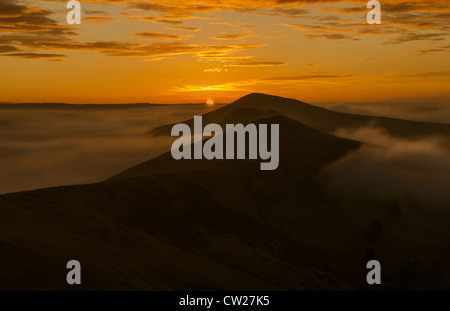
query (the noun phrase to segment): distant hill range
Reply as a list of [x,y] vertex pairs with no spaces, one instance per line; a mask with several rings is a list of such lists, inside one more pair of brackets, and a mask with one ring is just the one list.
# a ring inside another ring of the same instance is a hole
[[[110,110],[129,109],[144,108],[149,107],[172,106],[172,104],[165,104],[143,103],[119,104],[78,104],[56,103],[18,103],[14,104],[10,103],[0,103],[0,110],[3,109],[11,110],[12,109],[41,109],[64,110],[103,110],[105,109]],[[196,103],[194,104],[175,104],[178,105],[206,105],[204,104]]]
[[[369,201],[352,204],[332,195],[317,174],[326,166],[362,145],[358,142],[333,136],[329,132],[341,127],[356,127],[375,120],[387,126],[391,132],[407,136],[434,133],[449,133],[450,126],[336,113],[293,100],[260,94],[251,94],[227,106],[205,115],[204,123],[248,123],[280,125],[280,165],[277,171],[259,171],[259,160],[173,160],[169,152],[120,173],[106,181],[94,184],[52,188],[0,196],[0,289],[81,290],[103,289],[110,290],[328,290],[385,289],[450,289],[450,278],[444,265],[449,255],[450,236],[448,231],[438,231],[433,225],[450,220],[449,214],[416,209],[401,216],[393,216],[388,207]],[[65,283],[65,264],[72,259],[80,260],[82,267],[82,285],[72,288]],[[366,284],[366,262],[375,258],[382,262],[382,285],[375,288]],[[151,135],[167,135],[171,125],[152,130]],[[416,269],[414,259],[418,259],[421,265]],[[381,225],[373,225],[375,217]]]

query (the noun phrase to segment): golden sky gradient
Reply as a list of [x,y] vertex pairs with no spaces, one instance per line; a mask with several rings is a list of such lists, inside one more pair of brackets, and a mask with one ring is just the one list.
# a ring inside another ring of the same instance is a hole
[[217,102],[230,102],[250,92],[261,92],[294,98],[312,103],[337,102],[379,102],[450,101],[450,47],[449,32],[450,9],[448,0],[418,1],[381,0],[382,10],[381,25],[367,25],[367,1],[313,0],[248,0],[214,1],[201,0],[145,1],[119,0],[82,0],[82,25],[70,25],[66,23],[66,1],[60,0],[32,1],[0,0],[0,102],[128,103],[141,102],[171,103],[204,102],[209,98]]

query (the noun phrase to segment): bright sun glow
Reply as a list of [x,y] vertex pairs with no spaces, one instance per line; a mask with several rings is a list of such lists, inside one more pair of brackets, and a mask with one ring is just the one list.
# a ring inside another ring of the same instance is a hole
[[214,100],[210,99],[209,98],[206,102],[207,105],[214,105]]

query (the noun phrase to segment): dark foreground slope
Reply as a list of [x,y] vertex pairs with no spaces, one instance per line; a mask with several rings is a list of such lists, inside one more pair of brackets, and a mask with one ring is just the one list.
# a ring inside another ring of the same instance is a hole
[[[317,178],[317,172],[326,165],[358,147],[359,143],[327,135],[284,117],[272,117],[258,122],[280,124],[280,165],[277,171],[259,171],[259,161],[214,161],[207,164],[193,161],[174,161],[167,154],[145,164],[154,170],[145,176],[114,180],[97,184],[55,188],[0,196],[0,289],[133,289],[176,290],[192,289],[247,290],[366,289],[366,261],[375,257],[383,263],[383,284],[380,288],[414,288],[441,289],[449,286],[448,268],[442,266],[449,254],[449,232],[441,230],[448,222],[443,216],[438,222],[429,215],[418,222],[408,213],[401,219],[393,218],[380,209],[373,209],[363,205],[355,207],[344,205],[330,195]],[[66,285],[66,263],[74,258],[82,263],[82,286],[72,288]],[[375,216],[383,221],[384,232],[377,241],[367,241],[368,226]],[[417,257],[421,266],[411,273],[407,264]],[[153,169],[160,167],[171,168],[164,170]]]
[[[380,117],[351,114],[337,112],[308,104],[297,100],[264,94],[254,93],[243,97],[229,105],[205,114],[203,118],[205,124],[214,122],[223,126],[228,123],[247,123],[255,121],[267,116],[282,115],[291,118],[303,124],[307,125],[320,131],[328,132],[332,132],[338,129],[356,129],[367,125],[374,126],[378,126],[385,129],[392,135],[402,137],[415,137],[433,135],[441,135],[450,136],[450,124],[441,124],[411,121],[385,117]],[[151,136],[170,135],[171,129],[173,125],[167,125],[153,129],[149,132]],[[183,122],[192,126],[193,119]]]
[[[272,289],[349,288],[357,285],[359,268],[342,271],[329,265],[330,256],[337,257],[337,265],[345,264],[345,258],[333,251],[333,244],[347,240],[347,233],[339,236],[320,230],[320,226],[329,226],[335,219],[326,215],[339,213],[314,176],[321,167],[357,147],[358,143],[320,133],[289,119],[277,117],[263,122],[280,124],[280,151],[283,155],[279,170],[272,172],[259,172],[259,161],[228,161],[202,168],[190,168],[190,161],[185,161],[186,170],[90,185],[55,188],[0,196],[0,248],[2,252],[0,259],[0,289],[65,289],[66,262],[74,258],[82,262],[83,284],[79,289]],[[167,156],[164,165],[168,168],[174,160]]]

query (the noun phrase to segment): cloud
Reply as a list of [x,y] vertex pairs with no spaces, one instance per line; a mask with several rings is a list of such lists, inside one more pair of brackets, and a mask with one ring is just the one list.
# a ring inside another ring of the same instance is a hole
[[438,1],[414,1],[408,2],[404,2],[396,3],[391,3],[387,2],[383,4],[383,10],[390,13],[404,12],[423,11],[439,11],[443,10],[448,9],[448,6]]
[[29,36],[5,35],[0,37],[0,45],[13,41],[18,42],[21,46],[33,49],[58,50],[96,51],[103,53],[108,56],[113,57],[146,57],[191,54],[197,55],[200,59],[204,58],[211,59],[227,59],[232,53],[243,50],[257,48],[264,45],[258,44],[218,45],[202,45],[182,43],[162,43],[146,44],[132,43],[120,41],[99,41],[89,42],[55,41],[50,39],[41,41],[35,40],[35,36]]
[[[448,4],[443,1],[384,1],[382,4],[382,26],[373,27],[373,25],[367,25],[365,18],[368,10],[365,3],[349,6],[342,6],[326,5],[318,7],[327,14],[344,14],[344,18],[336,16],[306,16],[316,21],[314,23],[294,24],[282,24],[295,29],[306,32],[305,37],[310,38],[322,38],[334,40],[349,39],[359,40],[361,36],[370,35],[397,35],[397,37],[386,41],[384,44],[400,44],[412,41],[425,41],[429,40],[438,41],[443,40],[448,34],[449,27],[448,22],[450,15]],[[342,33],[342,35],[328,35],[329,32]],[[307,3],[312,5],[312,0]],[[345,1],[334,1],[338,3]],[[430,33],[430,31],[435,31],[435,33]],[[323,2],[317,2],[318,5]]]
[[208,48],[203,51],[198,51],[197,56],[200,60],[209,62],[214,61],[225,63],[226,62],[238,62],[247,61],[253,58],[252,56],[239,56],[237,57],[232,55],[233,53],[241,50],[258,48],[265,46],[262,44],[243,44],[239,45],[226,45],[208,46]]
[[15,1],[1,0],[0,1],[0,14],[1,16],[14,15],[20,14],[25,11],[26,7],[24,5],[20,5],[13,2]]
[[440,47],[428,49],[419,50],[417,53],[419,55],[424,55],[433,53],[444,52],[450,52],[450,46],[442,46]]
[[87,10],[82,10],[82,13],[90,15],[92,14],[106,16],[104,15],[108,15],[110,14],[106,11],[102,10],[91,10],[85,9]]
[[203,70],[204,72],[215,73],[227,72],[229,70],[225,68],[221,68],[217,67],[219,68],[211,68]]
[[357,38],[353,38],[355,37],[349,35],[341,34],[333,33],[335,34],[309,34],[305,36],[308,38],[323,38],[329,40],[335,40],[352,39],[357,40]]
[[47,9],[39,7],[29,7],[25,5],[16,3],[16,1],[0,0],[0,33],[5,32],[31,32],[45,35],[62,36],[75,35],[76,33],[69,27],[59,25],[57,21],[51,17],[54,13]]
[[182,38],[181,36],[164,34],[162,33],[157,33],[153,32],[151,33],[147,32],[143,32],[141,33],[135,33],[135,35],[147,38],[159,38],[166,39],[181,40]]
[[403,35],[397,37],[391,40],[389,40],[383,43],[384,44],[386,45],[391,44],[400,44],[413,41],[421,41],[425,40],[432,41],[440,41],[444,40],[444,39],[440,33],[432,33],[422,34],[411,33]]
[[62,54],[58,54],[40,53],[36,53],[25,52],[21,53],[14,53],[4,54],[0,54],[0,56],[4,56],[17,57],[28,59],[48,58],[58,58],[67,57],[66,55]]
[[287,7],[275,7],[277,8],[273,8],[272,11],[275,15],[282,15],[286,17],[293,18],[297,18],[305,15],[310,12],[309,11],[303,8]]
[[190,14],[202,12],[209,12],[214,11],[217,9],[213,6],[198,4],[189,4],[182,1],[175,1],[173,4],[175,5],[167,5],[158,3],[146,2],[141,1],[139,2],[133,2],[129,4],[129,8],[147,11],[153,11],[172,14],[177,15]]
[[338,27],[320,26],[316,25],[298,24],[283,24],[282,26],[290,27],[297,30],[306,32],[305,37],[310,39],[319,38],[330,40],[354,39],[354,36],[342,33],[342,29]]
[[83,20],[83,22],[92,23],[101,24],[111,22],[116,20],[115,18],[109,17],[84,17]]
[[0,45],[0,53],[6,53],[11,52],[18,51],[18,48],[14,46],[8,45]]
[[104,108],[100,105],[87,109],[70,106],[62,109],[50,108],[19,108],[7,109],[3,105],[0,109],[0,191],[1,193],[64,185],[99,182],[139,163],[147,160],[169,150],[173,139],[148,137],[145,133],[155,127],[185,120],[195,115],[200,115],[214,108],[203,105],[168,105],[127,108],[120,106],[113,108]]
[[338,32],[341,30],[337,29],[327,28],[328,27],[315,25],[301,24],[282,24],[282,26],[290,27],[301,31],[323,31],[334,32]]
[[[448,8],[443,3],[441,4],[436,1],[433,3],[429,1],[415,2],[414,1],[408,2],[407,1],[398,3],[399,2],[391,2],[385,1],[381,3],[381,8],[383,13],[389,14],[398,13],[413,12],[436,11]],[[326,10],[333,12],[344,14],[365,13],[369,10],[366,7],[366,2],[359,5],[348,6],[346,7],[331,7]]]
[[450,156],[449,142],[437,137],[433,137],[411,140],[400,139],[389,135],[381,128],[372,125],[352,131],[346,130],[338,130],[334,134],[338,136],[365,142],[373,145],[364,145],[358,150],[349,154],[330,165],[322,171],[321,176],[333,193],[341,198],[355,202],[380,202],[386,206],[395,198],[405,205],[411,204],[411,198],[424,209],[437,208],[447,208],[450,203],[450,164],[448,160]]
[[[376,101],[372,102],[354,102],[340,103],[336,102],[330,103],[322,103],[320,106],[336,111],[353,114],[359,114],[375,116],[383,116],[418,121],[422,122],[441,123],[448,124],[450,119],[450,96],[450,92],[443,91],[431,96],[426,96],[418,98],[403,100],[404,101],[380,102]],[[411,77],[415,79],[420,79],[422,78],[417,78]]]
[[[0,0],[0,6],[2,10],[0,14],[0,52],[7,56],[32,59],[47,58],[63,58],[63,53],[55,53],[55,51],[97,51],[109,57],[141,57],[147,59],[161,59],[165,56],[188,54],[195,54],[198,60],[236,61],[232,54],[238,51],[264,46],[260,44],[224,45],[210,45],[186,43],[166,43],[143,44],[139,42],[127,42],[123,40],[97,41],[84,42],[75,40],[77,33],[72,30],[79,28],[66,25],[59,25],[57,20],[52,18],[53,12],[43,8],[33,6],[12,0]],[[185,23],[182,19],[189,19],[193,17],[185,14],[172,15],[175,11],[182,11],[187,7],[192,11],[198,12],[207,10],[205,5],[193,5],[175,0],[173,6],[168,6],[157,3],[143,2],[130,3],[131,6],[145,10],[154,10],[172,14],[159,18],[147,16],[144,18],[153,22],[174,25],[179,25]],[[155,38],[173,40],[182,40],[182,36],[153,31],[154,32],[136,32],[137,35],[146,38]],[[85,21],[98,23],[116,20],[112,17],[97,17],[84,17]],[[200,28],[192,27],[180,27],[176,29],[191,31],[196,31]],[[86,11],[90,14],[96,14],[103,11],[97,9]],[[142,18],[142,17],[132,16],[132,18]],[[1,33],[3,27],[5,32]]]
[[242,39],[247,38],[247,35],[245,34],[226,33],[224,33],[222,34],[222,35],[214,37],[210,37],[213,39],[220,40],[231,40]]
[[308,75],[277,77],[273,77],[258,79],[252,79],[228,82],[220,84],[200,85],[187,85],[173,89],[177,92],[199,92],[208,91],[253,92],[259,91],[264,92],[269,85],[277,84],[275,85],[286,87],[289,85],[297,89],[300,81],[304,85],[306,83],[301,81],[311,81],[310,85],[307,86],[311,88],[318,85],[323,86],[327,84],[332,84],[332,80],[340,78],[347,78],[354,77],[351,75],[340,75],[318,72],[320,73],[312,73]]
[[220,84],[210,85],[187,85],[180,87],[175,87],[173,91],[180,92],[192,92],[215,91],[245,91],[249,87],[253,87],[257,84],[261,82],[260,80],[256,79],[247,80],[230,82]]
[[323,73],[318,74],[302,75],[297,76],[293,76],[275,77],[265,78],[262,80],[273,81],[297,81],[315,79],[329,79],[344,78],[348,78],[353,76],[351,75],[339,75]]
[[185,23],[184,21],[178,20],[162,19],[157,19],[156,22],[161,23],[169,24],[174,25],[180,25]]
[[[383,8],[390,11],[383,14],[383,27],[368,27],[361,17],[345,19],[339,16],[316,14],[321,10],[349,8],[355,12],[357,7],[366,10],[363,5],[351,7],[333,6],[345,1],[316,1],[232,0],[224,2],[213,2],[206,0],[176,0],[168,2],[153,1],[106,1],[92,0],[83,14],[104,16],[87,16],[82,19],[87,23],[107,23],[119,20],[123,16],[134,23],[145,21],[155,23],[172,25],[171,29],[190,31],[199,31],[201,27],[181,26],[193,19],[207,19],[208,23],[239,28],[244,32],[227,32],[211,37],[216,40],[243,40],[253,37],[264,38],[247,31],[258,26],[253,23],[232,21],[224,21],[210,14],[215,12],[233,10],[239,13],[262,14],[268,18],[281,16],[290,19],[302,17],[302,22],[282,25],[304,32],[304,37],[308,39],[320,38],[332,41],[358,40],[365,35],[395,35],[399,37],[385,40],[384,44],[398,44],[414,41],[444,41],[449,13],[444,2],[440,1],[407,1],[403,2],[388,0],[383,3]],[[162,56],[196,53],[198,60],[225,61],[233,55],[216,55],[208,53],[209,45],[188,42],[175,46],[142,46],[136,42],[114,41],[103,42],[99,40],[82,41],[78,35],[82,28],[72,27],[65,24],[64,13],[37,6],[31,2],[22,2],[14,0],[0,0],[0,42],[8,46],[13,46],[19,51],[44,54],[50,50],[96,50],[108,56],[121,57],[140,57],[161,59]],[[181,40],[186,38],[156,30],[139,34],[148,33],[147,38],[155,38]],[[123,12],[117,13],[113,10],[101,8],[106,5],[120,7]],[[429,51],[421,50],[420,55],[444,51],[439,49]],[[47,6],[46,2],[57,2],[63,5],[65,1],[39,1],[39,5]],[[281,37],[280,33],[265,37]],[[150,12],[154,12],[155,16],[148,16]],[[315,21],[308,24],[308,19]]]
[[283,66],[288,64],[284,62],[280,62],[260,61],[251,61],[249,62],[244,62],[233,64],[228,64],[224,66],[241,67],[259,67],[278,66]]
[[184,30],[187,31],[197,31],[201,30],[200,28],[192,27],[184,27],[179,26],[175,27],[170,27],[170,29]]
[[431,72],[428,72],[412,74],[404,75],[400,75],[400,77],[404,77],[421,78],[426,78],[445,77],[450,77],[450,71],[435,71]]

